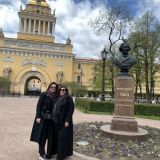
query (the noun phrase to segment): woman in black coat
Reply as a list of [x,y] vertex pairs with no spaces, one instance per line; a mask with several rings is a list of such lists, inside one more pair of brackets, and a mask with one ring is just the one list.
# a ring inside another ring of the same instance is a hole
[[[54,123],[52,120],[52,110],[54,105],[57,100],[58,96],[58,87],[56,83],[54,82],[52,82],[48,87],[47,91],[46,92],[42,92],[40,96],[37,104],[36,115],[32,130],[31,136],[30,140],[38,143],[39,145],[39,155],[41,156],[38,158],[42,160],[46,158],[44,157],[51,158],[51,156],[57,153],[57,132],[55,128],[56,128]],[[48,138],[47,151],[47,156],[45,156],[45,147],[46,141]]]
[[73,122],[72,117],[74,110],[74,105],[72,97],[68,94],[68,90],[66,86],[61,86],[59,90],[59,95],[60,95],[56,103],[53,111],[53,120],[58,126],[58,137],[57,154],[57,160],[63,160],[67,157],[72,155],[73,153]]

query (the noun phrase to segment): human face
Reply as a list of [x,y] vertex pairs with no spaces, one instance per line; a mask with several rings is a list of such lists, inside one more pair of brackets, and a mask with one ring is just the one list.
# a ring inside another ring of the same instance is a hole
[[52,84],[49,89],[50,92],[55,92],[56,90],[56,85],[54,84]]
[[66,90],[63,86],[60,90],[60,95],[63,96],[66,92]]

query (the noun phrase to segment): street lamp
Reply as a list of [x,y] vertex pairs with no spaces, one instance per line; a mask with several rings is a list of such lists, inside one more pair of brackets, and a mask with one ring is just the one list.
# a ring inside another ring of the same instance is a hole
[[155,80],[153,80],[152,83],[152,99],[154,100],[155,95],[154,92],[155,84]]
[[105,49],[105,47],[103,51],[101,51],[102,62],[103,60],[102,69],[102,90],[101,97],[101,101],[105,101],[105,94],[104,90],[105,86],[105,62],[107,57],[107,53],[108,53]]

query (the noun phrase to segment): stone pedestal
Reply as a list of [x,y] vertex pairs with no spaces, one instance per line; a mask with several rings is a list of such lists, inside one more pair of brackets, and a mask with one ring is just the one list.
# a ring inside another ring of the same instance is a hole
[[115,79],[115,101],[114,116],[111,122],[111,130],[123,131],[132,132],[138,132],[138,125],[134,117],[134,80],[132,77],[128,76],[120,76]]
[[101,126],[101,131],[107,136],[113,138],[125,140],[133,140],[135,139],[142,140],[142,141],[147,139],[147,135],[148,133],[146,130],[139,128],[137,122],[134,117],[134,80],[132,77],[128,76],[118,76],[115,80],[115,99],[114,114],[113,118],[111,122],[111,125],[107,125]]

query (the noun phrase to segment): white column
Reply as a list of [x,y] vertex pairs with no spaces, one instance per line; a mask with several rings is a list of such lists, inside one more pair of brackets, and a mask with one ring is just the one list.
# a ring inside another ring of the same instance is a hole
[[46,34],[50,35],[50,22],[48,22],[48,33]]
[[43,21],[43,35],[45,35],[45,21]]
[[28,33],[31,33],[31,19],[29,19],[29,28]]
[[35,34],[36,24],[36,20],[34,20],[34,25],[33,30],[33,34]]
[[41,26],[41,21],[39,19],[38,30],[38,36],[40,33],[40,28],[41,30],[40,24]]
[[54,21],[52,24],[52,35],[54,35]]
[[24,18],[24,27],[23,32],[26,33],[26,18]]
[[22,20],[20,16],[19,21],[19,32],[22,32]]

